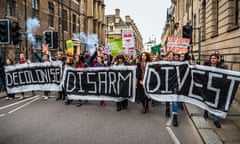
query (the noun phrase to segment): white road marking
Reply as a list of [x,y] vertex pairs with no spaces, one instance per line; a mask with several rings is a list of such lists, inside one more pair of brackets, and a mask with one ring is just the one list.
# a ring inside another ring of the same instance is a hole
[[177,137],[176,136],[173,132],[171,128],[170,127],[166,127],[166,129],[168,132],[170,136],[174,142],[176,144],[181,144]]
[[12,110],[8,112],[10,114],[28,105],[34,102],[35,101],[39,100],[39,96],[38,98],[31,100],[33,101],[28,102],[23,105]]
[[167,126],[171,126],[172,120],[172,118],[170,117],[167,122],[166,125]]
[[33,96],[35,97],[28,98],[14,103],[4,106],[0,107],[0,110],[5,109],[12,106],[22,103],[24,103],[25,102],[36,98],[40,96]]
[[1,117],[5,116],[5,114],[0,114],[0,118]]

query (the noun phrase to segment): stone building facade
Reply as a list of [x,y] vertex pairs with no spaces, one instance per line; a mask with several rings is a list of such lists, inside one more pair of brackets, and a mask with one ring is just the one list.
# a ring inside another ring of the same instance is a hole
[[[240,0],[197,0],[199,1],[191,0],[172,0],[172,4],[170,8],[169,8],[171,12],[167,15],[167,21],[164,31],[162,35],[162,39],[161,44],[166,45],[168,36],[182,37],[182,28],[188,21],[193,28],[192,37],[192,44],[190,50],[195,56],[195,60],[200,58],[201,65],[205,60],[208,60],[209,55],[217,50],[223,56],[226,67],[228,69],[236,71],[240,71],[240,7]],[[237,96],[238,101],[240,101],[240,92],[239,90]]]
[[[73,33],[85,32],[87,34],[91,34],[95,33],[98,34],[99,43],[104,43],[104,17],[105,7],[104,0],[2,0],[1,3],[0,15],[0,19],[8,19],[12,22],[15,21],[19,22],[19,23],[22,28],[21,32],[26,32],[27,28],[26,26],[26,22],[28,18],[37,18],[40,22],[40,26],[34,34],[38,42],[41,43],[43,38],[43,31],[50,30],[58,32],[58,49],[49,49],[54,52],[58,50],[66,50],[66,40],[73,39]],[[32,44],[28,41],[25,35],[21,36],[23,41],[18,45],[15,46],[11,45],[3,45],[2,47],[6,55],[11,55],[9,56],[14,58],[17,50],[25,53],[27,57],[31,57],[31,48]],[[74,45],[75,53],[79,54],[79,53],[85,49],[85,45],[79,43],[74,40]],[[16,46],[18,48],[16,51]]]
[[115,9],[115,14],[111,15],[106,15],[105,18],[106,27],[105,28],[105,43],[109,43],[111,38],[121,38],[122,36],[122,32],[132,32],[134,33],[134,37],[135,43],[136,52],[139,53],[142,51],[143,47],[143,39],[141,34],[138,29],[138,28],[135,23],[133,19],[129,16],[125,16],[125,20],[122,19],[120,15],[120,9]]

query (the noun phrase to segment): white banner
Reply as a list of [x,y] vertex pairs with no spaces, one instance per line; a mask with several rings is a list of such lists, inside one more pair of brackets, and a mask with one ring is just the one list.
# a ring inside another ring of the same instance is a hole
[[188,52],[189,42],[190,44],[190,39],[182,38],[173,37],[169,37],[168,39],[167,46],[167,51],[170,52],[168,51],[173,51],[175,53],[181,53],[179,54],[183,53],[187,53]]
[[122,44],[124,48],[134,48],[135,46],[134,37],[134,33],[132,32],[123,32],[122,35]]
[[29,91],[38,90],[43,91],[41,90],[52,91],[60,91],[61,89],[61,85],[62,65],[60,61],[54,61],[56,62],[40,63],[20,64],[5,67],[5,72],[6,86],[8,93],[14,93],[25,92]]

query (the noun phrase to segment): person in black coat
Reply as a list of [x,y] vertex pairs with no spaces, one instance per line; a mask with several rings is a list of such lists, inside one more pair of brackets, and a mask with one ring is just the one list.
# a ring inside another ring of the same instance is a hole
[[[220,62],[220,57],[218,53],[214,53],[210,55],[208,63],[205,63],[204,65],[212,67],[220,68],[224,68],[224,64],[223,66]],[[213,115],[214,120],[214,124],[217,128],[221,128],[220,120],[219,116],[215,115]],[[204,118],[208,118],[208,111],[206,110],[204,110]]]
[[5,75],[4,70],[5,62],[4,57],[0,55],[0,89],[1,91],[5,89]]
[[[123,109],[127,109],[128,105],[128,99],[124,99],[123,97],[123,99],[118,101],[117,103],[116,101],[116,111],[119,111]],[[119,55],[115,58],[118,59],[116,61],[116,65],[118,66],[122,66],[127,65],[129,64],[125,61],[125,57],[123,55]]]
[[96,59],[97,54],[97,50],[93,53],[94,54],[90,56],[89,52],[86,50],[86,52],[85,50],[83,54],[84,60],[84,61],[87,65],[88,64],[89,67],[93,67],[93,61],[95,57]]
[[[13,60],[8,57],[7,57],[5,61],[5,65],[4,63],[5,66],[13,65]],[[14,98],[15,96],[15,94],[11,94],[7,93],[7,95],[6,99],[9,100]],[[7,91],[6,90],[6,92],[7,92]]]
[[4,85],[4,76],[5,78],[4,73],[4,68],[5,62],[4,61],[4,57],[0,55],[0,87],[1,89]]
[[151,61],[150,54],[146,52],[142,52],[144,53],[141,53],[140,57],[140,61],[141,62],[137,63],[136,76],[136,96],[137,100],[139,100],[142,104],[142,109],[141,113],[144,114],[148,112],[149,110],[149,102],[148,102],[149,100],[147,96],[145,94],[143,86],[143,81],[145,72],[146,64]]

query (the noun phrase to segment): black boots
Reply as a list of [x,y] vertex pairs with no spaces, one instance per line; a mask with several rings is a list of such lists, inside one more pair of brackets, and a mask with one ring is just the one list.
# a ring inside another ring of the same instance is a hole
[[149,103],[147,98],[142,104],[143,104],[143,108],[141,112],[143,114],[147,113],[148,111],[149,113]]
[[78,100],[79,103],[75,106],[80,107],[82,105],[82,101],[80,100]]
[[178,124],[177,115],[175,114],[174,113],[172,122],[173,126],[176,126],[174,127],[178,126]]
[[116,107],[116,111],[120,111],[122,109],[121,102],[117,102],[116,105],[117,109]]
[[155,101],[153,100],[151,100],[151,106],[154,107],[155,107]]
[[217,128],[221,128],[221,125],[219,121],[214,121],[214,123]]
[[[221,124],[220,124],[219,120],[214,120],[214,124],[217,128],[221,128]],[[202,116],[206,119],[209,117],[208,112],[207,110],[204,110],[204,115]]]
[[204,118],[208,118],[209,116],[208,115],[208,111],[204,110],[204,115],[203,116]]

